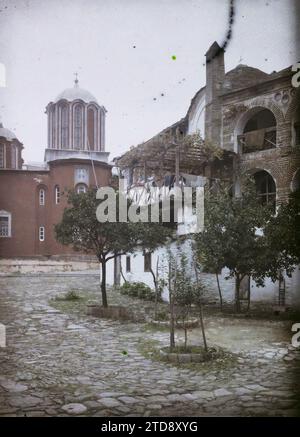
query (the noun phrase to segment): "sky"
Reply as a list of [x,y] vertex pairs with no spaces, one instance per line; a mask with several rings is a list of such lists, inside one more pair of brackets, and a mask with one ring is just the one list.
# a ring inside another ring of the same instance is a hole
[[[44,108],[63,90],[73,86],[75,71],[79,76],[79,86],[90,91],[107,110],[106,119],[106,150],[110,152],[110,160],[126,151],[130,146],[139,144],[185,116],[193,96],[205,83],[205,53],[214,41],[222,44],[226,35],[228,24],[229,1],[225,0],[0,0],[0,62],[5,66],[6,78],[5,85],[0,81],[0,117],[4,126],[12,130],[24,145],[23,157],[26,161],[43,161],[45,148],[47,144],[47,119]],[[226,72],[242,63],[270,72],[284,68],[297,62],[295,4],[298,0],[236,0],[233,31],[225,53],[225,66]]]

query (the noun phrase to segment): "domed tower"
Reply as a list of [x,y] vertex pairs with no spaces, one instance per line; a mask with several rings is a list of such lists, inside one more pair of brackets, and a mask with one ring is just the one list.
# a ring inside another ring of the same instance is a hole
[[92,158],[99,161],[107,162],[109,153],[105,151],[105,115],[107,111],[104,107],[99,105],[95,97],[89,92],[79,87],[77,77],[73,88],[69,88],[60,93],[54,101],[49,103],[46,108],[46,113],[48,117],[48,146],[45,152],[45,161],[47,162],[59,159],[78,158]]
[[4,128],[2,123],[0,123],[0,169],[12,169],[21,170],[23,162],[22,155],[23,144],[19,141],[14,133],[8,129]]

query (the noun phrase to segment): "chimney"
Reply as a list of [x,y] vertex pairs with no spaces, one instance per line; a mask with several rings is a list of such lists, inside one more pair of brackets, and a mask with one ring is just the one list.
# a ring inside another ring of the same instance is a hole
[[205,137],[217,145],[221,146],[221,130],[222,126],[221,107],[219,96],[222,88],[222,84],[224,80],[225,73],[224,58],[224,50],[219,46],[217,42],[214,42],[206,53],[206,99],[205,122]]

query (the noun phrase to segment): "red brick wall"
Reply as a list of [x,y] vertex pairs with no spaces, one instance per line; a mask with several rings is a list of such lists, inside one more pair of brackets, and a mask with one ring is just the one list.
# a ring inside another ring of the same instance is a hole
[[[12,236],[8,238],[0,238],[0,257],[15,257],[45,255],[60,255],[72,253],[72,248],[60,245],[56,242],[54,234],[54,225],[60,221],[64,209],[67,205],[67,191],[74,188],[74,176],[75,168],[82,164],[88,169],[90,186],[95,186],[92,168],[90,161],[80,160],[71,160],[67,161],[55,161],[50,164],[50,171],[0,170],[0,209],[12,213]],[[109,165],[95,162],[95,169],[99,186],[104,186],[110,184],[111,172]],[[45,188],[45,206],[39,205],[39,188]],[[45,242],[39,242],[39,226],[45,226]],[[61,196],[59,205],[55,203],[55,185],[60,187]]]

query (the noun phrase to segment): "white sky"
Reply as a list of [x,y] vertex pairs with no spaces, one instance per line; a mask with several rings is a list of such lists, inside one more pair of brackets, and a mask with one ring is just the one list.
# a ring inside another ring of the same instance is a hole
[[[131,146],[144,141],[184,116],[195,92],[205,84],[204,54],[214,41],[223,42],[226,33],[228,17],[228,1],[222,0],[0,0],[0,62],[6,66],[6,88],[0,87],[0,113],[4,126],[14,131],[25,148],[23,154],[25,161],[42,161],[47,137],[47,121],[44,112],[46,105],[64,89],[73,86],[74,72],[78,70],[80,86],[89,90],[108,111],[106,119],[106,150],[111,152],[110,159],[124,152]],[[232,37],[225,54],[226,72],[241,63],[253,66],[269,72],[287,67],[298,60],[295,51],[295,33],[296,25],[294,0],[236,0],[236,11]],[[172,55],[176,55],[176,60],[172,60]]]

